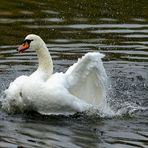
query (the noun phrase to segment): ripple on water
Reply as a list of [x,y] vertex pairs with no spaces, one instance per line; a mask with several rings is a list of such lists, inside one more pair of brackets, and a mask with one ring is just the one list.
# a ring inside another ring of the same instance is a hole
[[19,146],[26,147],[70,147],[74,148],[83,147],[121,147],[126,148],[147,147],[148,131],[148,123],[147,119],[148,113],[148,103],[147,99],[148,93],[148,56],[147,52],[148,24],[146,5],[147,0],[134,2],[128,0],[124,1],[110,3],[109,1],[104,2],[102,1],[88,1],[84,0],[84,2],[72,1],[20,1],[6,2],[5,0],[1,0],[0,27],[1,34],[0,39],[1,43],[0,48],[0,93],[9,86],[9,83],[19,76],[24,74],[29,75],[37,68],[37,60],[36,53],[31,50],[27,51],[21,55],[17,53],[16,49],[23,39],[26,34],[31,33],[35,33],[40,35],[45,40],[53,58],[54,64],[54,71],[64,71],[78,59],[87,52],[99,51],[107,55],[103,60],[111,84],[109,90],[108,104],[104,106],[102,112],[90,112],[83,114],[79,114],[72,116],[50,116],[40,115],[33,113],[8,115],[0,110],[0,147],[15,147]]

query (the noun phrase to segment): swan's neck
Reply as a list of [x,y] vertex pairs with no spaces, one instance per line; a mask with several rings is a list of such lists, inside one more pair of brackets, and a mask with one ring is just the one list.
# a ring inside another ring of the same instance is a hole
[[52,73],[53,71],[53,64],[52,59],[48,50],[45,44],[44,44],[41,49],[36,50],[38,58],[39,65],[38,66],[38,70],[36,71],[40,71],[42,74],[44,78],[44,79],[48,79]]

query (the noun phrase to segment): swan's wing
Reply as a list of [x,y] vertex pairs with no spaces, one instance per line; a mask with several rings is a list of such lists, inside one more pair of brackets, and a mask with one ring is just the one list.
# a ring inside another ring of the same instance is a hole
[[90,104],[99,106],[101,102],[102,102],[106,95],[105,88],[107,77],[101,58],[105,57],[104,56],[103,54],[97,53],[88,53],[81,59],[79,59],[77,63],[76,63],[68,69],[66,73],[67,77],[67,81],[68,83],[67,85],[70,92],[70,93],[79,98],[85,101]]
[[21,90],[23,85],[26,81],[28,78],[28,76],[23,76],[25,75],[21,76],[17,78],[12,82],[10,84],[8,88],[8,89],[5,90],[3,95],[2,102],[2,109],[6,110],[6,111],[11,113],[11,111],[14,112],[11,110],[15,110],[15,107],[13,106],[18,106],[18,107],[20,106],[21,108],[22,101]]
[[16,92],[20,92],[18,91],[21,90],[22,87],[25,82],[28,78],[28,76],[23,75],[17,78],[12,82],[10,84],[7,90],[6,91]]

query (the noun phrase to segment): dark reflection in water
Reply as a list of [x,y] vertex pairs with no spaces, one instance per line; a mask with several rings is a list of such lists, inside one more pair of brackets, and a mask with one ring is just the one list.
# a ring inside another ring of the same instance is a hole
[[0,92],[7,88],[10,82],[19,76],[25,74],[29,75],[36,69],[37,63],[37,58],[35,52],[31,50],[21,55],[17,53],[16,48],[28,33],[34,33],[40,35],[45,41],[53,58],[54,64],[54,71],[64,71],[86,52],[95,51],[99,51],[106,54],[106,57],[103,59],[106,70],[111,82],[112,87],[109,91],[109,97],[108,101],[112,110],[114,111],[114,117],[100,117],[96,115],[76,115],[72,117],[48,117],[35,114],[28,115],[8,115],[0,110],[0,147],[15,147],[19,146],[28,147],[86,147],[113,147],[132,148],[139,147],[143,148],[148,146],[148,99],[147,101],[148,92],[148,20],[147,16],[148,12],[148,7],[147,0],[135,0],[137,1],[123,0],[84,0],[80,1],[76,0],[44,0],[40,1],[30,0],[1,0],[0,5]]

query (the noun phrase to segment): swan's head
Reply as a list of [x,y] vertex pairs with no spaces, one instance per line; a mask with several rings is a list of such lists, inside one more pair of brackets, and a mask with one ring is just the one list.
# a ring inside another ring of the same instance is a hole
[[41,48],[45,45],[44,41],[37,35],[33,34],[30,34],[26,36],[25,39],[22,44],[18,47],[18,51],[21,53],[25,51],[27,49],[31,48],[35,50],[37,50]]

